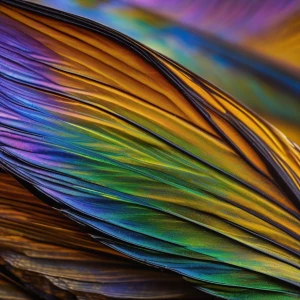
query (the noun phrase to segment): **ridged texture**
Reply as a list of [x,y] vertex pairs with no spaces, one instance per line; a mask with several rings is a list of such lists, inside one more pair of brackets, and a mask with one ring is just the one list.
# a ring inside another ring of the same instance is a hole
[[[138,5],[145,5],[156,13],[145,10],[140,7],[132,6],[130,1],[126,2],[114,0],[108,1],[94,1],[94,7],[85,7],[86,2],[79,3],[73,0],[42,0],[38,2],[71,13],[92,19],[127,35],[173,59],[233,96],[257,112],[279,129],[293,141],[299,144],[300,140],[299,130],[300,122],[299,114],[300,106],[298,99],[300,98],[300,74],[296,69],[300,67],[299,58],[299,52],[300,36],[297,29],[297,12],[300,8],[300,4],[283,0],[261,1],[251,1],[237,0],[233,1],[172,1],[170,7],[170,1],[132,1]],[[195,20],[192,25],[203,30],[195,31],[171,20],[161,17],[160,13],[164,11],[168,6],[168,13],[177,12],[173,19],[180,22]],[[235,30],[238,30],[241,38],[232,40]],[[229,30],[227,35],[221,35],[224,28]],[[213,33],[209,30],[214,28]]]
[[299,149],[276,129],[214,86],[161,55],[110,29],[86,20],[14,0],[14,6],[1,4],[1,54],[1,115],[0,158],[4,168],[22,180],[27,187],[71,218],[94,229],[94,238],[115,249],[142,262],[174,271],[182,275],[203,291],[228,299],[297,299],[299,295],[299,169]]
[[[300,89],[300,47],[300,0],[252,0],[213,0],[185,1],[171,0],[167,1],[151,0],[126,0],[126,2],[148,10],[186,25],[198,31],[199,38],[195,36],[195,32],[187,34],[187,29],[177,30],[178,39],[174,35],[172,49],[181,46],[179,53],[188,52],[182,48],[190,49],[185,60],[177,54],[166,54],[232,95],[256,111],[286,134],[290,138],[297,143],[300,143],[299,131]],[[165,25],[170,31],[176,33],[176,28]],[[187,43],[182,42],[182,36],[186,36]],[[43,0],[46,4],[47,0]]]
[[[3,261],[2,270],[6,276],[6,280],[0,289],[0,299],[17,299],[24,294],[25,299],[35,299],[34,295],[43,299],[86,299],[195,299],[210,299],[210,296],[203,295],[178,276],[145,266],[129,260],[117,252],[89,238],[87,233],[81,229],[79,225],[69,220],[56,210],[50,208],[23,188],[11,175],[3,172],[0,175],[0,257]],[[20,280],[18,285],[7,282],[7,278],[10,274]]]

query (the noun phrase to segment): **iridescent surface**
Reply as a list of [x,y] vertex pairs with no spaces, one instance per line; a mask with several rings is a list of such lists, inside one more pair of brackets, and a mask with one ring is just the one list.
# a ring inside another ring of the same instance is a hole
[[299,149],[279,131],[216,87],[165,57],[113,30],[79,18],[29,5],[19,8],[1,4],[1,47],[0,142],[1,148],[0,159],[5,169],[16,176],[41,198],[71,218],[93,229],[93,236],[104,244],[141,262],[173,271],[184,276],[200,290],[228,299],[297,299],[299,295],[299,245],[298,240],[299,218]]
[[299,10],[300,4],[300,0],[263,0],[265,1],[230,0],[226,1],[218,0],[211,1],[207,0],[190,1],[172,0],[165,1],[153,0],[125,0],[125,2],[149,9],[188,25],[193,28],[210,33],[235,42],[241,42],[247,38],[270,28],[279,21],[279,22]]
[[[300,84],[299,70],[300,66],[299,55],[299,49],[300,39],[297,20],[299,19],[300,1],[271,0],[267,1],[213,1],[209,0],[193,1],[143,1],[137,0],[129,1],[92,1],[87,3],[73,0],[60,1],[56,0],[41,0],[40,3],[92,19],[120,31],[175,60],[227,92],[256,111],[282,131],[292,140],[299,144],[300,140],[299,128],[300,124],[299,112]],[[180,22],[175,23],[158,15],[163,15]],[[191,30],[179,23],[183,23],[199,31]],[[153,13],[142,9],[150,9]]]
[[41,290],[41,296],[46,298],[51,296],[60,299],[71,299],[75,296],[96,299],[142,299],[192,299],[196,298],[210,299],[210,297],[203,295],[187,285],[184,280],[169,273],[165,273],[158,270],[142,266],[135,262],[128,260],[124,256],[93,240],[76,223],[66,219],[63,215],[52,209],[23,188],[13,177],[2,171],[0,175],[0,209],[1,213],[0,222],[0,255],[3,260],[2,265],[30,287],[29,293],[10,283],[9,278],[2,276],[0,268],[0,299],[32,299],[32,293],[37,290]]

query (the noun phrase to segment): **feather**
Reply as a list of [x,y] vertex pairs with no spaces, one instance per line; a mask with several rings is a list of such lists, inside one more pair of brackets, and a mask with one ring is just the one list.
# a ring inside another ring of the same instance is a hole
[[[1,289],[13,298],[19,296],[19,286],[22,282],[24,292],[30,292],[36,296],[47,299],[51,296],[55,299],[74,299],[82,297],[97,299],[129,299],[169,299],[192,298],[210,299],[195,290],[179,277],[172,274],[148,267],[144,267],[135,262],[129,260],[117,252],[89,238],[86,232],[75,223],[67,219],[59,212],[50,208],[23,188],[13,177],[3,171],[0,175],[0,209],[1,213],[0,220],[0,256],[3,260],[3,270],[19,280],[19,284],[10,284],[6,281],[0,282],[5,287]],[[0,299],[10,299],[4,296],[0,293]]]
[[[136,5],[154,5],[153,9],[156,14],[128,4],[123,2],[113,1],[100,2],[96,7],[87,8],[72,0],[58,1],[43,0],[39,3],[89,18],[128,35],[171,58],[235,97],[257,112],[279,129],[291,140],[299,144],[300,138],[298,131],[300,120],[298,115],[300,91],[299,86],[300,78],[297,69],[297,45],[300,37],[292,24],[288,25],[297,13],[297,5],[290,2],[283,11],[280,5],[281,0],[266,3],[261,1],[254,3],[232,2],[229,6],[223,1],[216,1],[212,4],[206,0],[197,5],[185,1],[184,8],[179,1],[172,1],[172,11],[180,13],[176,21],[184,21],[180,16],[187,16],[186,21],[194,19],[193,25],[202,30],[196,31],[157,15],[167,7],[170,13],[169,4],[165,7],[162,0],[156,8],[154,1],[148,3],[136,1]],[[265,42],[270,34],[274,32],[271,36],[278,36],[277,32],[285,32],[289,30],[289,35],[280,34],[277,43],[280,48],[274,47],[274,37]],[[243,33],[244,39],[231,39],[236,29]],[[221,9],[223,18],[213,18],[211,11],[219,11]],[[240,9],[234,10],[234,15],[227,12],[238,5]],[[221,34],[224,28],[230,29],[227,34]],[[274,60],[272,54],[272,48],[278,59]],[[294,68],[290,67],[286,60],[294,64]],[[210,25],[206,26],[208,17]],[[256,22],[259,17],[261,22]],[[255,34],[253,42],[252,34]],[[214,28],[213,32],[209,31]]]
[[299,149],[275,128],[216,87],[160,54],[111,29],[84,19],[21,1],[1,0],[1,7],[1,57],[1,114],[0,159],[4,168],[19,178],[30,190],[71,218],[93,229],[94,238],[114,249],[144,263],[171,270],[184,276],[201,290],[228,299],[296,299],[299,295],[299,177]]

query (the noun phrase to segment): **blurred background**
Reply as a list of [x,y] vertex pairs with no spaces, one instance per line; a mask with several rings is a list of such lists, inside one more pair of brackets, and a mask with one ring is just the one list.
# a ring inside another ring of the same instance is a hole
[[300,6],[300,0],[163,0],[115,0],[111,1],[91,0],[39,0],[34,2],[88,18],[113,28],[166,55],[222,89],[255,111],[282,131],[293,141],[300,144]]

